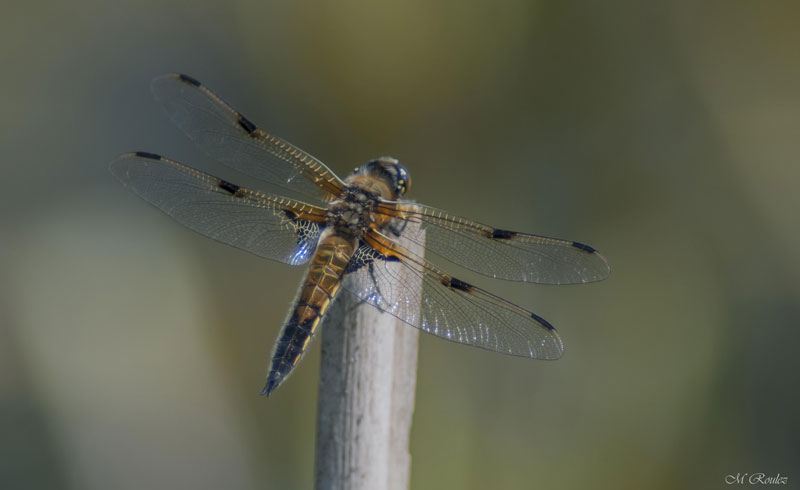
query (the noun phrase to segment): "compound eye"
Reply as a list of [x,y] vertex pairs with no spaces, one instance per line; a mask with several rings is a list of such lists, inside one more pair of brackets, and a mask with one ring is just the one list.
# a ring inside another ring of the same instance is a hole
[[405,194],[409,189],[411,184],[411,180],[408,171],[401,164],[396,164],[397,176],[397,188],[400,195]]

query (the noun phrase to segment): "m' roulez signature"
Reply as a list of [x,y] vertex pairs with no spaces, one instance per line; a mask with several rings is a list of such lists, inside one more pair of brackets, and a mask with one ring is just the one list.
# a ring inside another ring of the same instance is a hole
[[763,473],[757,472],[755,473],[739,473],[726,475],[724,479],[725,483],[731,485],[741,485],[745,484],[754,485],[786,485],[788,482],[788,477],[780,474],[770,475]]

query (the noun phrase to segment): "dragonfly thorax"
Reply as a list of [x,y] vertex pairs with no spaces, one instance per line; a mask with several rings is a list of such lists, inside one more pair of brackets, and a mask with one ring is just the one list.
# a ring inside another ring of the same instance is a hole
[[379,196],[356,185],[351,185],[346,187],[340,197],[329,204],[327,214],[329,224],[338,232],[348,235],[360,237],[364,235],[375,220],[373,213],[376,204],[379,200]]

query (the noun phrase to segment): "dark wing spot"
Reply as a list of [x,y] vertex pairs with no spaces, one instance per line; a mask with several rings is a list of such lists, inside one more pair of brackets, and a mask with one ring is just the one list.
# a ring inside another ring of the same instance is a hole
[[248,134],[252,134],[257,128],[254,124],[242,115],[237,113],[237,122]]
[[391,255],[387,255],[380,258],[388,262],[399,262],[400,260],[397,256]]
[[221,180],[219,184],[218,185],[219,188],[231,194],[231,195],[235,195],[239,190],[240,186],[224,180]]
[[539,323],[551,330],[555,330],[555,328],[547,321],[534,313],[531,313],[531,317]]
[[138,157],[140,157],[155,160],[161,160],[161,156],[159,155],[147,152],[138,151],[134,154]]
[[577,242],[572,242],[572,246],[588,253],[595,253],[596,251],[595,249],[587,245]]
[[282,210],[284,214],[289,220],[294,221],[297,217],[296,213],[288,209],[283,209],[285,210]]
[[355,254],[351,257],[344,274],[349,274],[373,263],[376,257],[377,252],[373,248],[369,246],[361,239],[359,241],[359,246]]
[[508,239],[512,238],[517,235],[517,232],[507,230],[499,229],[494,229],[492,233],[492,239]]
[[474,287],[468,283],[467,283],[456,278],[451,278],[449,282],[449,288],[456,289],[461,291],[470,292]]
[[197,80],[190,76],[183,74],[178,74],[178,79],[183,82],[193,86],[197,87],[201,86],[201,83]]

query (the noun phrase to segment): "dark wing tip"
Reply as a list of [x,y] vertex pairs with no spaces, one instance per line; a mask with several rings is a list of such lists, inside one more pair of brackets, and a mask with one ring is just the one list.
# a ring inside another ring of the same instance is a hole
[[595,253],[598,251],[592,247],[588,245],[577,242],[572,242],[572,246],[579,249],[591,254]]
[[128,174],[133,164],[132,158],[142,158],[157,161],[162,161],[164,158],[157,154],[141,151],[136,151],[122,154],[109,163],[109,171],[122,182],[125,183],[128,179],[129,175]]
[[175,76],[176,76],[178,80],[187,84],[197,87],[201,86],[200,82],[194,78],[188,75],[179,73],[176,73]]
[[244,116],[241,114],[237,113],[237,122],[248,134],[252,134],[258,127],[250,121]]
[[113,175],[125,186],[129,185],[131,176],[130,173],[135,167],[136,163],[143,164],[145,162],[137,162],[134,158],[141,158],[156,161],[162,161],[162,157],[160,155],[152,153],[140,151],[123,153],[110,162],[108,169],[112,175]]
[[597,276],[587,281],[588,282],[603,280],[609,277],[611,272],[611,267],[606,258],[595,249],[588,245],[577,242],[572,242],[571,245],[576,248],[591,255],[603,263],[604,270],[596,270]]
[[138,151],[132,154],[135,155],[135,156],[148,159],[157,160],[161,160],[162,158],[160,155],[152,153],[142,151]]
[[555,327],[554,327],[546,320],[538,315],[534,313],[531,313],[531,317],[536,321],[545,327],[552,331],[555,331]]

